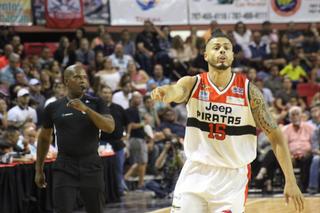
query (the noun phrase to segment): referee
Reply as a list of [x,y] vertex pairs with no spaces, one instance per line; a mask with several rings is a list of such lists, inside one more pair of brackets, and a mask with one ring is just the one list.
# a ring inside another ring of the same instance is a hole
[[45,108],[42,127],[38,137],[38,143],[35,181],[38,187],[42,188],[46,187],[45,177],[43,172],[44,162],[51,141],[51,137],[54,127],[58,148],[58,155],[53,167],[53,180],[54,206],[57,213],[68,213],[72,212],[78,191],[83,199],[87,213],[99,213],[103,212],[103,190],[104,186],[103,171],[103,166],[100,158],[97,152],[99,141],[99,130],[110,133],[114,130],[114,120],[110,115],[107,107],[100,98],[96,98],[85,95],[85,91],[88,85],[87,75],[82,66],[77,64],[67,67],[64,73],[64,82],[67,88],[67,97],[58,100],[50,104]]

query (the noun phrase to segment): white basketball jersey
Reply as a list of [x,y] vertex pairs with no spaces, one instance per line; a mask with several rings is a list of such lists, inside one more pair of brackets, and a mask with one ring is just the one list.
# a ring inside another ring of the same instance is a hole
[[248,93],[249,81],[244,75],[233,73],[230,82],[222,92],[210,81],[208,73],[203,73],[197,76],[197,81],[190,95],[190,98],[187,104],[188,117],[184,145],[185,153],[188,159],[202,163],[218,167],[235,168],[239,168],[245,166],[254,160],[256,156],[256,126],[252,115],[248,98]]

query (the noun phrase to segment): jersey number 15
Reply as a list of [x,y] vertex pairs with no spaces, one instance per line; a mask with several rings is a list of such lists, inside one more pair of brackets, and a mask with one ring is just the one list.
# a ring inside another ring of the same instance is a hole
[[208,135],[209,138],[220,140],[224,140],[225,138],[226,132],[225,134],[226,125],[224,124],[218,124],[210,123],[209,126],[209,131],[210,131]]

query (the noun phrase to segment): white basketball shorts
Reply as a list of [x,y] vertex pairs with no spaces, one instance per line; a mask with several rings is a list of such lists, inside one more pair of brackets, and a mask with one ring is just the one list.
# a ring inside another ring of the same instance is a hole
[[240,168],[233,169],[227,168],[219,168],[187,160],[181,172],[175,188],[173,201],[171,209],[171,213],[240,213],[244,212],[244,206],[246,201],[248,190],[248,185],[251,173],[250,165]]

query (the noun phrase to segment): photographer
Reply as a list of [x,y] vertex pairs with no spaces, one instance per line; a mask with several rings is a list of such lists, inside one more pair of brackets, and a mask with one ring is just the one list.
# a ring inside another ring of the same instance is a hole
[[155,165],[156,169],[160,172],[163,179],[159,181],[155,180],[148,181],[146,184],[146,188],[154,192],[158,198],[163,198],[169,195],[173,192],[176,182],[185,160],[183,156],[182,144],[181,144],[179,139],[176,135],[172,134],[170,129],[167,128],[162,131],[166,138],[164,147],[161,153],[157,159]]

